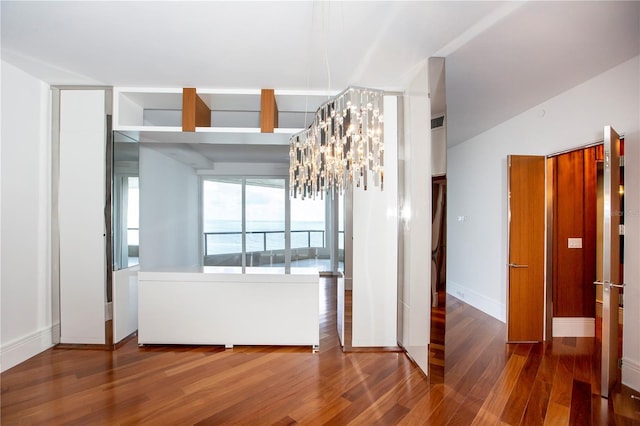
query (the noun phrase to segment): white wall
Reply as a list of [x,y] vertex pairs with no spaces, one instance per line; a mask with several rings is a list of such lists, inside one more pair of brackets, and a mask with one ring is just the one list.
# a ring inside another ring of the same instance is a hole
[[175,160],[141,144],[140,149],[140,269],[142,270],[200,265],[199,246],[198,177],[193,169]]
[[[640,272],[637,260],[640,256],[639,238],[640,216],[640,191],[638,174],[640,142],[640,70],[640,58],[636,57],[491,129],[449,149],[447,155],[448,194],[447,291],[504,322],[506,314],[507,214],[506,181],[506,158],[508,154],[546,155],[603,140],[603,126],[610,125],[625,136],[626,162],[626,207],[625,217],[627,236],[625,243],[625,274],[628,287],[625,291],[625,324],[640,324]],[[640,384],[640,332],[637,327],[625,327],[623,381],[628,382],[633,375],[636,390]]]
[[431,235],[431,158],[430,103],[428,97],[428,64],[427,60],[405,92],[404,105],[404,145],[399,155],[399,163],[404,175],[404,193],[400,200],[402,233],[402,282],[399,292],[401,315],[399,335],[399,342],[422,370],[427,374],[427,351],[430,335],[430,317]]
[[50,128],[50,92],[47,84],[2,61],[1,76],[0,215],[0,369],[3,371],[52,346],[53,326],[51,307],[51,278],[50,205],[51,196],[50,175],[51,171]]
[[397,253],[398,231],[397,219],[398,205],[397,134],[397,120],[398,98],[394,96],[384,96],[384,137],[385,141],[384,160],[384,187],[382,191],[370,182],[366,192],[362,187],[353,189],[353,240],[352,347],[388,347],[397,345]]
[[[635,130],[629,130],[625,138],[625,205],[624,218],[625,222],[624,253],[625,262],[624,269],[625,282],[627,286],[624,291],[625,307],[624,311],[622,380],[624,384],[636,390],[640,390],[640,327],[636,326],[640,323],[640,260],[640,207],[640,83],[640,60],[636,59],[636,75],[635,79],[636,91],[635,109],[636,125]],[[629,88],[630,95],[634,93],[632,84]]]

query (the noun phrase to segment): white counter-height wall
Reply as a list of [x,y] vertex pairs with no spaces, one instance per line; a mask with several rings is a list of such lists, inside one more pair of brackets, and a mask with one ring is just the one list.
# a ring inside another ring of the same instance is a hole
[[138,276],[139,266],[134,266],[112,272],[113,298],[113,327],[114,343],[118,343],[136,331],[138,327]]
[[200,265],[201,261],[199,244],[198,178],[195,171],[190,167],[141,144],[140,149],[139,181],[140,189],[140,266],[142,270]]
[[53,329],[60,325],[52,320],[51,270],[50,207],[51,203],[50,90],[47,84],[2,60],[1,67],[1,78],[0,217],[0,369],[4,371],[46,349],[52,345],[52,334],[58,334]]
[[[506,315],[507,213],[507,173],[506,157],[510,154],[546,155],[600,141],[603,137],[603,126],[610,125],[625,136],[625,280],[627,284],[625,295],[624,324],[640,324],[640,318],[640,241],[640,177],[638,171],[640,164],[640,57],[635,57],[487,131],[448,149],[447,181],[448,189],[447,292],[503,321]],[[636,389],[640,389],[640,327],[624,327],[623,364],[623,382]]]

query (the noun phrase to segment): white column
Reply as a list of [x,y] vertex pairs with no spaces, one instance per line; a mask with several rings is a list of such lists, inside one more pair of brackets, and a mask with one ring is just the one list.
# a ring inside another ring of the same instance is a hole
[[106,131],[105,90],[62,90],[60,94],[60,163],[58,219],[60,239],[60,295],[61,343],[80,344],[105,344],[105,280],[106,274],[105,225]]
[[401,162],[404,168],[404,195],[401,201],[401,223],[403,227],[403,280],[399,294],[401,299],[401,333],[399,340],[408,353],[422,370],[427,374],[428,356],[427,352],[430,334],[430,297],[431,255],[430,251],[431,231],[431,158],[430,103],[428,97],[428,61],[426,61],[406,91],[404,102],[404,143]]
[[365,191],[362,187],[353,189],[353,264],[352,347],[380,347],[397,345],[397,288],[398,282],[397,265],[398,217],[397,118],[398,100],[397,96],[384,96],[384,138],[385,142],[384,159],[384,191],[372,185]]

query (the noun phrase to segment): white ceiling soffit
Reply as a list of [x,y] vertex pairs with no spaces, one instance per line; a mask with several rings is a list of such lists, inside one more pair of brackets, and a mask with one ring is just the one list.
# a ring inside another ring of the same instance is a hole
[[192,145],[193,149],[214,163],[226,162],[233,163],[258,163],[289,164],[289,146],[273,145],[225,145],[197,144],[199,145]]
[[448,146],[453,146],[485,131],[635,56],[640,54],[640,2],[527,2],[450,54],[446,63],[447,127]]
[[145,147],[148,147],[191,167],[196,170],[214,169],[216,163],[223,163],[288,164],[289,160],[288,154],[289,146],[275,145],[246,145],[200,144],[169,143],[143,143]]
[[188,144],[145,144],[145,147],[153,149],[167,156],[196,170],[201,169],[211,169],[213,166],[213,162],[195,150]]

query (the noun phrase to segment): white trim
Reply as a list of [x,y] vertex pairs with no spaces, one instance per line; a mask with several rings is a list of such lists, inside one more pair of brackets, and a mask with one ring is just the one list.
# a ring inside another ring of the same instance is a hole
[[340,91],[330,90],[308,90],[286,89],[275,89],[274,92],[275,95],[288,96],[325,96],[329,97],[337,95]]
[[278,134],[282,133],[287,134],[293,134],[298,133],[304,130],[303,128],[275,128],[274,131],[274,133],[278,133]]
[[[175,87],[171,88],[163,87],[114,87],[114,92],[121,93],[171,93],[182,94],[184,88],[180,87]],[[198,94],[222,94],[245,95],[261,95],[261,89],[233,88],[196,88]],[[274,95],[291,96],[334,96],[340,92],[329,90],[307,90],[285,89],[274,89]]]
[[196,127],[196,132],[207,133],[261,133],[261,129],[256,127]]
[[157,132],[182,132],[182,127],[178,126],[156,126],[134,125],[120,125],[114,122],[113,130],[126,131],[134,131]]
[[60,332],[59,323],[50,327],[44,328],[31,334],[3,345],[0,349],[0,371],[3,372],[54,346],[52,336]]
[[232,89],[216,88],[197,88],[196,91],[198,95],[205,94],[217,94],[240,95],[248,95],[261,96],[261,89],[236,89],[230,88]]
[[122,93],[150,93],[154,94],[161,93],[178,94],[182,95],[183,91],[183,88],[169,88],[165,87],[161,88],[155,87],[113,87],[113,91],[114,95],[118,95]]
[[447,279],[447,293],[457,298],[502,322],[506,322],[506,305],[466,287]]
[[595,337],[595,318],[583,317],[554,317],[553,322],[552,337]]
[[627,358],[623,358],[622,365],[622,384],[627,386],[636,391],[640,391],[640,364]]

